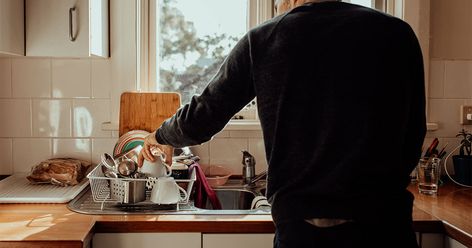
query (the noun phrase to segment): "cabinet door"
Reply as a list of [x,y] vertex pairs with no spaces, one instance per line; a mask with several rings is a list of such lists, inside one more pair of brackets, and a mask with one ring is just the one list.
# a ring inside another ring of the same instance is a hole
[[[89,46],[90,42],[89,29],[89,0],[26,0],[26,56],[71,57],[88,57],[90,49]],[[70,36],[75,39],[73,42]]]
[[222,248],[220,247],[229,248],[272,248],[273,244],[274,234],[203,234],[203,248]]
[[98,233],[93,236],[92,247],[95,248],[107,248],[111,247],[116,248],[166,248],[201,248],[201,233]]
[[421,233],[421,247],[424,248],[444,248],[444,236],[443,234],[435,233]]
[[24,55],[24,2],[16,0],[1,0],[0,3],[0,54],[9,55]]

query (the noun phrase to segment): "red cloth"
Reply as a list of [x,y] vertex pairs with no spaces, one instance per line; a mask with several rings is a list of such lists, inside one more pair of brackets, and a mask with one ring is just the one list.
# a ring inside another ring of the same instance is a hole
[[193,167],[196,171],[196,180],[194,184],[195,189],[194,202],[195,207],[200,208],[205,208],[206,206],[207,199],[209,200],[214,210],[215,209],[222,209],[221,204],[215,192],[208,183],[203,171],[198,163],[195,163],[189,167],[190,171]]

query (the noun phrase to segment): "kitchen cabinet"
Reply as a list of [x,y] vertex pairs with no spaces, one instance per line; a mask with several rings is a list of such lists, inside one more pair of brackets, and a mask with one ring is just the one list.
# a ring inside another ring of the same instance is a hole
[[223,247],[228,248],[242,248],[240,247],[249,248],[272,248],[273,244],[274,234],[203,234],[203,248],[219,248]]
[[421,244],[420,248],[444,248],[444,235],[439,233],[421,233]]
[[92,245],[93,248],[106,248],[110,247],[117,248],[152,248],[158,247],[161,248],[201,248],[201,233],[98,233],[93,236]]
[[0,55],[17,55],[21,56],[24,55],[24,1],[14,0],[0,0]]
[[26,56],[59,57],[88,57],[92,56],[101,57],[109,57],[109,0],[25,0],[26,38]]

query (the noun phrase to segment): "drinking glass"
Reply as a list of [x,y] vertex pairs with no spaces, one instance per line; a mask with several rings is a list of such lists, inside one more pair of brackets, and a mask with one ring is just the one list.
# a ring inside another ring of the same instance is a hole
[[417,178],[419,193],[430,195],[436,195],[438,190],[438,185],[440,174],[440,158],[423,158],[419,160],[417,168]]

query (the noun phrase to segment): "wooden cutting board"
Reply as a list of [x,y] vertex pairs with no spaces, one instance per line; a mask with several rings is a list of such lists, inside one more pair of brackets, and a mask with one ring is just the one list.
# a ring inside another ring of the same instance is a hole
[[132,130],[144,130],[150,132],[154,131],[168,118],[174,115],[180,106],[180,95],[176,93],[134,92],[125,92],[121,94],[120,107],[119,135],[122,135]]

